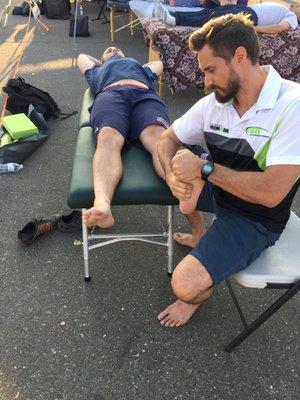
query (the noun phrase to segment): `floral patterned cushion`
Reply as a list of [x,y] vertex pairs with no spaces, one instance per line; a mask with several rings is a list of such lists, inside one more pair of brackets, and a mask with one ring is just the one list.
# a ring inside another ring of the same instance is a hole
[[[203,76],[199,69],[196,55],[190,52],[188,46],[188,37],[198,28],[181,26],[171,27],[165,24],[162,20],[154,19],[146,19],[143,23],[145,38],[149,45],[151,43],[153,49],[159,52],[160,58],[164,65],[165,82],[172,92],[178,92],[190,86],[203,86]],[[266,65],[271,64],[280,74],[284,78],[296,81],[300,81],[300,27],[295,30],[291,30],[275,35],[259,34],[260,46],[261,48],[259,61],[261,65]]]

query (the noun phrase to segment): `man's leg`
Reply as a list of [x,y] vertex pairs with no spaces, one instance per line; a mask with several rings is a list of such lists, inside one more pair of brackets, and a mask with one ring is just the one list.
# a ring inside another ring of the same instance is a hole
[[213,292],[212,285],[212,279],[204,267],[196,258],[191,255],[188,255],[178,264],[173,273],[171,284],[174,292],[178,299],[158,315],[161,324],[167,327],[178,327],[187,323],[194,313],[200,306],[201,304],[211,296]]
[[280,234],[270,232],[265,227],[258,223],[227,210],[218,208],[216,211],[217,217],[210,228],[188,256],[183,259],[174,270],[172,281],[172,287],[175,294],[178,298],[176,302],[172,304],[159,314],[158,318],[163,326],[179,326],[186,323],[201,304],[212,295],[212,286],[217,284],[234,274],[244,269],[260,256],[261,253],[268,247],[274,245]]
[[94,226],[96,225],[102,228],[108,228],[114,224],[114,220],[110,206],[115,189],[122,175],[122,167],[121,152],[124,142],[124,137],[115,129],[108,127],[102,127],[98,135],[96,150],[94,155],[93,164],[93,176],[95,197],[94,206],[83,213],[83,221],[88,226]]
[[[195,207],[189,203],[190,208],[194,210],[186,216],[189,222],[191,229],[192,233],[185,233],[175,232],[173,238],[177,242],[182,245],[190,247],[194,247],[206,231],[205,223],[204,218],[202,213],[198,211],[194,211]],[[159,138],[162,133],[165,129],[159,125],[148,125],[142,132],[140,136],[141,141],[146,150],[147,150],[151,153],[154,167],[158,175],[163,179],[165,179],[163,171],[158,158],[157,146]],[[195,189],[194,196],[195,198],[197,195],[196,205],[199,197]],[[198,188],[199,193],[200,195],[200,191]],[[192,201],[194,202],[194,197]]]
[[154,168],[157,174],[163,179],[165,179],[163,170],[159,161],[157,147],[160,135],[165,131],[165,128],[159,125],[156,125],[152,124],[154,125],[149,125],[141,132],[140,136],[140,140],[146,150],[151,154]]

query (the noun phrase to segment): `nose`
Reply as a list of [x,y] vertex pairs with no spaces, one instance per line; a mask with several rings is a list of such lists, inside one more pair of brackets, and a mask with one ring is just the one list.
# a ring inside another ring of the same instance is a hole
[[213,82],[212,78],[205,74],[204,77],[204,86],[206,87],[210,87],[213,83]]

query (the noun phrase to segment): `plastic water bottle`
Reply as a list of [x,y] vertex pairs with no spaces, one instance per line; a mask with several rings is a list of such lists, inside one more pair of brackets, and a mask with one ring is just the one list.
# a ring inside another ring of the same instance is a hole
[[12,172],[16,172],[22,170],[23,168],[23,164],[13,163],[7,163],[5,164],[0,164],[0,173]]

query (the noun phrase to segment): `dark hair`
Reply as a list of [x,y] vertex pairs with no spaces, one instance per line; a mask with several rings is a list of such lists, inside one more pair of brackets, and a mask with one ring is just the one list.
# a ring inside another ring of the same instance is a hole
[[221,57],[227,61],[230,61],[233,57],[235,52],[238,47],[244,47],[253,65],[254,65],[258,62],[259,54],[259,44],[258,37],[253,27],[253,23],[250,19],[250,16],[240,13],[238,14],[229,14],[216,18],[210,20],[201,28],[192,34],[189,39],[189,46],[191,51],[198,52],[203,48],[205,44],[209,45],[216,57]]

